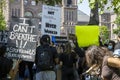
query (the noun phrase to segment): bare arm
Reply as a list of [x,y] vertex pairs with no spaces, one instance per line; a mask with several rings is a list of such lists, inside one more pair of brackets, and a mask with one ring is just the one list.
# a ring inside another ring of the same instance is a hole
[[109,57],[107,61],[109,66],[117,68],[120,68],[120,58],[114,57]]

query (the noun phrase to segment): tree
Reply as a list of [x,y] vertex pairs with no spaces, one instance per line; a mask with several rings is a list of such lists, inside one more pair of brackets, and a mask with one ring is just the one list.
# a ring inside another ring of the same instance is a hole
[[4,17],[2,13],[0,11],[0,30],[5,30],[6,28],[6,22]]
[[98,6],[98,2],[95,2],[95,4],[93,8],[91,8],[90,18],[88,26],[89,25],[99,25],[99,19]]
[[115,22],[117,25],[118,26],[117,29],[113,29],[113,33],[116,34],[118,34],[120,31],[120,13],[119,11],[116,19]]
[[[91,9],[90,19],[89,24],[96,25],[100,24],[99,23],[99,18],[98,13],[99,15],[98,10],[99,9],[101,14],[102,13],[103,13],[105,6],[109,1],[110,3],[110,0],[87,0],[89,1],[89,5]],[[111,5],[106,8],[108,9],[112,9],[113,7],[114,12],[117,13],[119,12],[120,8],[120,1],[118,0],[111,0]],[[80,2],[81,4],[83,0],[80,0]]]
[[[89,5],[92,10],[94,8],[96,3],[98,3],[98,7],[100,10],[102,14],[103,12],[105,7],[108,2],[111,2],[111,5],[107,6],[107,9],[109,9],[113,8],[114,12],[117,13],[119,12],[120,8],[120,1],[118,0],[87,0],[89,1]],[[80,2],[81,4],[83,0],[80,0]]]
[[39,1],[48,5],[52,5],[52,6],[56,4],[61,4],[62,2],[62,0],[35,0],[38,4]]
[[107,40],[108,42],[109,38],[109,31],[107,27],[105,26],[100,26],[100,34],[101,36],[100,37],[102,38],[103,44],[105,44]]
[[3,14],[3,10],[5,6],[5,0],[0,0],[0,30],[5,30],[6,28],[6,22]]
[[[119,11],[120,11],[120,1],[119,0],[88,0],[89,1],[89,5],[91,9],[90,20],[89,20],[89,25],[99,25],[99,12],[101,14],[104,13],[104,9],[105,9],[105,7],[108,2],[111,2],[111,5],[107,6],[107,9],[113,9],[116,14],[119,14]],[[103,44],[105,41],[109,33],[106,32],[105,33],[102,33],[102,37],[103,37]],[[116,31],[113,31],[113,32],[116,32],[117,31],[117,32],[120,31],[120,28],[117,29]],[[81,3],[83,0],[80,0]],[[100,29],[103,30],[103,32],[104,32],[104,29]],[[102,28],[101,26],[100,28]],[[97,11],[100,10],[100,11]],[[104,27],[105,28],[105,27]],[[107,28],[107,27],[106,27]],[[103,37],[104,36],[104,37]]]

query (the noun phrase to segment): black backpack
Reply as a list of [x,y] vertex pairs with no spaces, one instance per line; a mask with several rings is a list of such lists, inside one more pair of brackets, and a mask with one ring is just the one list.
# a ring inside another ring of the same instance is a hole
[[39,67],[41,71],[42,70],[52,70],[54,68],[53,59],[53,55],[51,49],[51,47],[49,46],[45,46],[47,47],[40,46],[38,50],[39,50],[37,54],[37,67]]

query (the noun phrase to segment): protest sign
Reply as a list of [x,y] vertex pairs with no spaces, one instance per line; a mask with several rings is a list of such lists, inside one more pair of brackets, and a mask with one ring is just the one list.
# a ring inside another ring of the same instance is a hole
[[47,34],[55,36],[60,36],[60,32],[61,22],[61,8],[60,7],[56,7],[52,6],[43,5],[42,12],[42,18],[41,31],[42,36],[43,34]]
[[86,26],[78,26],[78,24],[75,28],[75,33],[76,31],[75,35],[76,33],[77,40],[79,47],[87,47],[93,45],[99,45],[99,26],[92,26],[94,25]]
[[30,23],[32,23],[30,19],[28,18],[21,18],[17,20],[12,22],[11,23],[9,35],[8,42],[9,40],[7,50],[7,57],[12,58],[21,59],[27,61],[34,61],[35,56],[35,52],[38,35],[37,37],[37,26],[33,26],[35,25]]

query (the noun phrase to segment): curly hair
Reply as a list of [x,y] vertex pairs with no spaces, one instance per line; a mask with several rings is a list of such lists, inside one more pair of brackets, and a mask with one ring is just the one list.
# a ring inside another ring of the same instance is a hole
[[102,63],[104,56],[108,55],[106,56],[112,56],[111,52],[106,48],[105,47],[97,46],[90,46],[86,51],[85,57],[86,55],[86,61],[89,67],[95,64],[100,64],[98,65],[102,64]]

